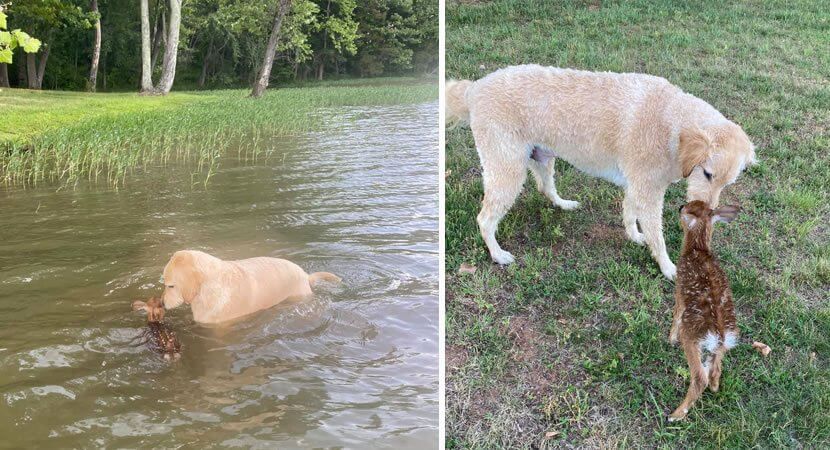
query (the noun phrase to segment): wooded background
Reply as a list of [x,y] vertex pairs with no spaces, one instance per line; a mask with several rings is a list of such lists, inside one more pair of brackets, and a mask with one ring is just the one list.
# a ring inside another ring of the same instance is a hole
[[[142,76],[142,29],[141,6],[147,5],[152,79],[159,81],[158,91],[166,92],[163,68],[168,50],[177,49],[171,68],[175,77],[174,89],[241,87],[254,85],[267,62],[269,38],[277,29],[272,71],[267,76],[273,84],[293,80],[426,74],[436,72],[438,63],[438,0],[140,0],[16,0],[11,2],[0,0],[0,6],[8,17],[8,29],[20,29],[41,40],[43,44],[37,53],[26,54],[19,48],[15,50],[13,64],[0,64],[0,86],[36,89],[125,91],[139,89]],[[280,5],[286,8],[284,18],[278,25]],[[180,10],[180,26],[176,27],[176,10]],[[174,31],[178,31],[178,42],[174,43]]]

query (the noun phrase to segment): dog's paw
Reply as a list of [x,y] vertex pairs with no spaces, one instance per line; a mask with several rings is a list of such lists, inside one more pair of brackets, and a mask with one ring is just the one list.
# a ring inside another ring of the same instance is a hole
[[672,281],[675,279],[677,270],[675,265],[673,263],[669,262],[667,263],[661,267],[661,270],[664,275],[668,280]]
[[555,205],[564,210],[572,210],[577,209],[580,205],[581,204],[577,201],[567,200],[561,199],[556,202],[555,201]]
[[491,254],[493,261],[501,265],[507,265],[512,264],[515,260],[514,256],[510,253],[503,250],[499,250]]

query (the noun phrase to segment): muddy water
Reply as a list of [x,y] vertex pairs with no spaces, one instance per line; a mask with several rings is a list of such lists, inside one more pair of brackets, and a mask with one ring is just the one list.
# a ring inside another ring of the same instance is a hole
[[[431,448],[437,446],[438,396],[438,280],[437,105],[418,105],[324,111],[323,131],[269,143],[275,156],[253,164],[226,158],[205,189],[185,167],[156,168],[130,177],[120,189],[89,185],[60,190],[55,186],[0,189],[0,432],[4,447],[220,447],[273,448],[355,446],[368,442],[380,447]],[[319,288],[313,298],[296,304],[279,306],[226,327],[197,326],[185,308],[168,311],[168,319],[183,343],[182,360],[171,364],[151,353],[138,341],[145,319],[130,310],[130,301],[160,293],[160,272],[173,251],[186,248],[203,250],[228,260],[266,255],[290,259],[309,271],[331,271],[344,278],[343,285]]]

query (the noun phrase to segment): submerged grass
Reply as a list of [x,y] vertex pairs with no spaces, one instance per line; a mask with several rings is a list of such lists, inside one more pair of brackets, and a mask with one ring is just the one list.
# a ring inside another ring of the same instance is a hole
[[[558,162],[556,171],[559,194],[582,203],[577,211],[554,209],[531,181],[499,228],[499,242],[517,257],[517,263],[504,269],[491,262],[474,222],[482,197],[480,167],[470,130],[462,126],[447,132],[446,224],[447,294],[447,446],[455,448],[830,448],[830,260],[830,158],[827,153],[830,124],[830,11],[819,1],[567,1],[447,1],[447,77],[475,79],[509,64],[534,63],[592,70],[633,71],[659,75],[707,101],[744,127],[757,145],[761,162],[724,191],[722,202],[742,204],[745,212],[733,223],[716,229],[713,245],[732,284],[742,332],[772,346],[774,352],[766,359],[741,346],[726,357],[720,393],[706,392],[685,422],[669,424],[664,418],[684,397],[689,375],[681,349],[667,343],[674,285],[663,278],[648,249],[627,241],[621,221],[622,190]],[[676,208],[683,202],[684,186],[679,183],[667,192],[664,226],[670,255],[676,262],[681,238]],[[477,264],[475,274],[457,274],[460,263]]]
[[358,80],[269,90],[261,99],[249,99],[247,90],[231,90],[172,93],[166,97],[142,96],[133,93],[98,94],[0,89],[0,107],[4,111],[0,125],[0,178],[5,184],[30,184],[62,180],[70,183],[85,178],[118,184],[132,170],[152,163],[187,162],[209,177],[221,156],[232,150],[245,157],[254,158],[268,155],[269,146],[261,144],[274,137],[303,133],[318,126],[309,113],[320,108],[417,103],[437,98],[437,84],[415,80],[389,79],[385,80]]

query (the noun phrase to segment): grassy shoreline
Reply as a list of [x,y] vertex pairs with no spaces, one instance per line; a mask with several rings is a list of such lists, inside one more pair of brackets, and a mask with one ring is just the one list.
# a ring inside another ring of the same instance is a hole
[[264,151],[258,144],[270,137],[302,133],[317,126],[307,115],[318,108],[344,106],[364,106],[415,103],[437,99],[437,83],[411,79],[391,79],[381,86],[377,80],[352,80],[269,90],[261,99],[250,99],[244,89],[209,91],[174,92],[166,96],[140,96],[134,93],[91,94],[71,92],[0,89],[0,108],[4,109],[0,138],[0,180],[6,184],[29,184],[51,181],[71,182],[86,177],[118,184],[132,169],[154,162],[193,161],[199,168],[210,167],[232,146],[238,151],[255,157]]
[[[726,357],[720,393],[706,392],[685,422],[670,424],[664,419],[685,395],[689,375],[681,350],[667,343],[674,285],[663,278],[647,249],[627,241],[621,221],[621,189],[581,173],[562,161],[556,167],[559,195],[583,203],[577,211],[554,209],[530,181],[499,229],[499,243],[518,258],[516,264],[502,269],[491,262],[474,222],[482,196],[480,166],[468,127],[447,131],[446,227],[447,437],[450,448],[791,448],[821,448],[830,445],[830,272],[830,159],[827,155],[830,114],[830,58],[825,51],[830,14],[814,1],[730,2],[559,2],[500,0],[484,2],[447,2],[447,78],[478,78],[506,64],[535,63],[591,70],[652,73],[707,101],[744,127],[757,145],[761,163],[724,191],[722,203],[741,203],[745,212],[735,223],[717,228],[713,244],[735,292],[739,323],[743,332],[773,346],[773,354],[765,360],[746,347],[735,349]],[[670,256],[676,261],[681,239],[676,207],[683,203],[685,185],[672,185],[665,200],[664,227]],[[475,274],[458,274],[462,262],[478,266]]]

